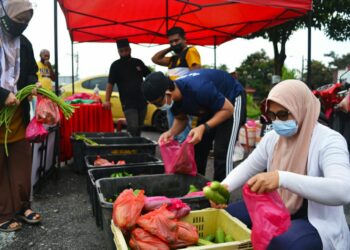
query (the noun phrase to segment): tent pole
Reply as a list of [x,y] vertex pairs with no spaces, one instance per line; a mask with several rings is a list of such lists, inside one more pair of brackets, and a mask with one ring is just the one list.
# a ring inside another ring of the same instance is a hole
[[214,69],[218,68],[217,67],[216,60],[216,36],[214,36]]
[[74,85],[74,51],[73,40],[71,40],[71,56],[72,72],[72,94],[76,93],[75,92]]
[[311,41],[311,35],[312,17],[312,11],[309,11],[308,14],[308,23],[307,21],[308,29],[308,51],[307,68],[307,84],[310,89],[311,87],[311,80],[312,82],[311,75]]
[[166,35],[169,29],[168,24],[169,26],[168,22],[169,16],[168,9],[169,11],[169,4],[168,0],[166,0]]
[[57,23],[58,25],[57,18],[57,2],[58,1],[54,0],[54,42],[55,66],[55,91],[56,95],[59,95],[59,73],[58,56],[58,34]]

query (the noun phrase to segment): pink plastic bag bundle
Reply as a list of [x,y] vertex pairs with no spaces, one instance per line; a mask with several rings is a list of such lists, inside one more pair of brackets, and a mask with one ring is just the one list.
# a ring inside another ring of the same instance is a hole
[[53,125],[60,121],[60,116],[59,112],[58,105],[49,99],[44,97],[40,97],[39,99],[38,97],[38,103],[35,112],[35,116],[38,122],[45,123],[43,124]]
[[188,205],[181,200],[177,198],[170,198],[171,204],[170,203],[167,207],[167,211],[168,210],[174,213],[176,218],[179,219],[183,218],[184,217],[190,213],[191,209]]
[[38,122],[35,117],[30,121],[30,122],[26,129],[26,136],[25,134],[26,139],[30,142],[41,142],[45,140],[48,134],[48,132],[43,125],[43,124]]
[[287,231],[291,223],[289,210],[285,206],[277,191],[261,194],[259,194],[252,192],[246,183],[243,187],[243,197],[253,224],[251,238],[254,250],[265,250],[268,246],[272,238],[273,238]]
[[188,174],[194,176],[197,174],[197,166],[195,161],[194,144],[187,143],[193,138],[188,137],[181,145],[178,141],[174,140],[167,143],[160,142],[160,151],[163,161],[164,161],[165,171],[167,174],[174,173]]

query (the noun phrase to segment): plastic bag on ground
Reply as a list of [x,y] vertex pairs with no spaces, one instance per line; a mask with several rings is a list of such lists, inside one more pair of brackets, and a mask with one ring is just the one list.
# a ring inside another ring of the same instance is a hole
[[35,142],[35,143],[39,142],[43,142],[47,137],[48,136],[48,132],[43,125],[43,124],[38,122],[35,117],[30,121],[30,122],[26,129],[26,133],[25,135],[26,139],[30,142]]
[[153,235],[141,228],[135,228],[132,232],[131,234],[131,238],[129,242],[129,246],[133,249],[138,250],[168,250],[170,249],[167,244],[157,237],[157,236]]
[[277,191],[267,193],[259,194],[252,192],[246,183],[243,187],[243,197],[251,219],[253,225],[251,237],[252,243],[254,250],[265,250],[268,246],[272,238],[282,234],[287,231],[291,223],[290,215],[289,211],[285,206],[280,196]]
[[175,243],[177,239],[177,231],[178,227],[175,220],[175,215],[171,212],[166,209],[167,205],[163,204],[160,208],[139,217],[136,223],[145,230],[154,235],[155,235],[165,242],[171,244]]
[[164,162],[165,171],[167,174],[174,173],[188,174],[194,176],[197,174],[197,166],[195,160],[195,153],[193,144],[187,143],[193,138],[187,137],[185,141],[181,145],[178,141],[174,140],[167,143],[160,142],[160,151],[162,158]]
[[136,222],[140,216],[142,210],[144,206],[144,190],[140,190],[136,196],[132,189],[126,189],[121,193],[115,201],[113,205],[113,212],[112,216],[114,224],[118,226],[122,230],[126,230],[131,229],[135,226]]
[[55,125],[60,120],[60,116],[59,112],[58,105],[52,101],[48,98],[42,97],[38,98],[38,103],[36,107],[35,114],[37,121],[46,124],[51,125]]

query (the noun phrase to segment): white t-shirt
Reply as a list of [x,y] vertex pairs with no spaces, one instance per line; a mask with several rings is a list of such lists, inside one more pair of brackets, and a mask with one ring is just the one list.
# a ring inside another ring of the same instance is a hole
[[[302,175],[283,171],[279,171],[279,186],[287,189],[298,194],[304,198],[308,199],[308,218],[310,222],[317,230],[322,240],[323,245],[323,249],[350,249],[350,235],[344,212],[343,205],[350,203],[350,170],[349,155],[345,139],[337,132],[321,124],[317,124],[313,132],[308,157],[308,164],[307,175]],[[250,155],[247,159],[238,166],[224,179],[222,183],[227,184],[230,191],[234,190],[240,187],[251,177],[258,173],[262,172],[265,168],[269,171],[275,144],[280,136],[274,130],[265,135],[257,147]]]

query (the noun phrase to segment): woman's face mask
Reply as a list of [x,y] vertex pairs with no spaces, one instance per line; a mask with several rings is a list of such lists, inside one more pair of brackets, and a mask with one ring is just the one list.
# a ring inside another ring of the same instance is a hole
[[294,120],[289,120],[283,121],[279,120],[275,120],[273,121],[272,122],[272,126],[273,128],[276,132],[278,134],[281,136],[288,137],[292,136],[296,134],[298,130],[298,126],[296,121]]
[[14,37],[17,37],[21,35],[24,31],[27,28],[28,24],[22,23],[17,22],[13,20],[6,14],[0,18],[0,21],[2,26],[5,30],[8,33]]
[[168,95],[165,95],[166,101],[165,99],[165,104],[158,108],[163,111],[165,111],[170,110],[173,105],[173,103],[174,103],[172,99],[171,98],[171,102],[169,105],[167,102]]

